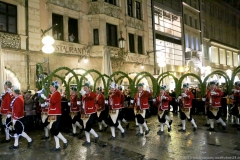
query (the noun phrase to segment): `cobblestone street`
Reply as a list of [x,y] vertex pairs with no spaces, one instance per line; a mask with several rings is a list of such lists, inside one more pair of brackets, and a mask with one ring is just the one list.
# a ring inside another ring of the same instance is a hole
[[[120,131],[116,130],[117,134],[117,139],[113,141],[107,140],[111,136],[109,128],[106,132],[99,133],[100,137],[100,142],[97,144],[92,143],[91,147],[83,147],[81,144],[85,141],[85,137],[79,140],[77,137],[72,137],[65,133],[62,134],[69,140],[69,145],[67,149],[57,153],[51,152],[48,150],[54,147],[54,139],[52,138],[46,141],[42,141],[39,139],[43,136],[43,131],[36,131],[28,132],[31,137],[35,140],[33,145],[29,150],[27,147],[27,141],[23,138],[21,138],[18,150],[8,150],[9,146],[13,144],[13,140],[7,144],[0,144],[0,159],[3,160],[19,160],[61,160],[82,160],[86,159],[97,160],[105,160],[109,159],[113,160],[152,160],[156,159],[167,160],[201,159],[240,159],[240,150],[239,133],[236,128],[232,128],[232,123],[228,121],[228,127],[227,131],[223,132],[220,127],[216,127],[216,132],[212,132],[206,131],[207,127],[203,127],[205,116],[201,115],[193,115],[197,122],[198,126],[198,130],[195,132],[192,131],[191,123],[187,122],[187,133],[180,133],[178,132],[180,120],[176,114],[169,114],[172,119],[173,119],[172,130],[169,134],[166,127],[163,135],[157,135],[157,131],[159,130],[159,124],[156,115],[148,119],[148,124],[151,131],[146,137],[136,137],[135,135],[138,131],[138,129],[133,122],[130,123],[130,127],[126,132],[125,138],[121,138]],[[0,134],[0,138],[4,139],[4,134]],[[122,124],[124,128],[126,124]]]

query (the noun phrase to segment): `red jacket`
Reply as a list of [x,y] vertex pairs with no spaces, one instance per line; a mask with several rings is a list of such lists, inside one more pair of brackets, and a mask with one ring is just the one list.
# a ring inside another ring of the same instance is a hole
[[70,98],[70,112],[79,112],[80,110],[80,108],[77,104],[78,99],[77,95],[71,95]]
[[105,109],[105,99],[103,94],[101,93],[102,94],[97,94],[96,99],[96,105],[95,103],[96,109],[97,111],[101,111]]
[[166,97],[166,99],[162,99],[161,97],[163,96],[161,95],[158,96],[156,101],[158,108],[158,110],[168,110],[169,105],[169,101],[172,101],[172,97],[168,95],[170,94],[167,93],[165,93],[162,95]]
[[192,108],[192,100],[194,97],[195,96],[191,93],[193,92],[187,91],[184,93],[188,96],[186,97],[182,97],[181,102],[182,103],[181,107],[186,108]]
[[95,101],[96,95],[94,92],[91,92],[87,94],[86,93],[85,97],[82,97],[83,109],[84,113],[87,114],[91,114],[96,113]]
[[60,92],[56,91],[51,95],[49,102],[48,115],[60,115],[62,114],[61,107],[61,96]]
[[[219,89],[215,88],[217,89],[211,90],[209,90],[207,94],[207,100],[206,100],[209,105],[211,102],[211,106],[216,107],[221,107],[221,99],[223,95],[223,92]],[[211,92],[215,92],[218,94],[216,95],[211,95]],[[212,102],[210,100],[211,98]]]
[[109,103],[110,107],[113,107],[110,109],[119,109],[123,107],[122,104],[121,100],[121,96],[122,92],[120,90],[116,89],[115,92],[116,93],[111,94],[109,97]]
[[[149,92],[144,90],[140,93],[141,92],[137,92],[134,98],[134,106],[139,107],[141,108],[139,109],[147,109],[149,108],[149,104],[148,102],[149,96],[150,98],[152,94]],[[138,106],[138,98],[140,98],[140,106]]]
[[10,93],[8,92],[7,92],[3,95],[1,105],[1,111],[0,109],[1,114],[11,114],[12,112],[12,108],[11,110],[10,104],[12,100],[12,97]]
[[22,96],[21,95],[17,97],[13,103],[12,110],[12,118],[15,120],[19,119],[24,117],[24,100]]
[[234,103],[236,106],[240,106],[240,89],[239,87],[235,90],[238,90],[239,92],[235,92],[234,95]]

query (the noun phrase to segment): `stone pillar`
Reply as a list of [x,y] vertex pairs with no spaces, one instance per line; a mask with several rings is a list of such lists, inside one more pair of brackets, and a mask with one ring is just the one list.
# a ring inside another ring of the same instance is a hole
[[106,29],[106,20],[104,18],[100,17],[99,25],[100,23],[99,32],[99,44],[102,45],[107,45]]
[[68,41],[69,38],[68,27],[68,15],[64,15],[63,18],[63,23],[64,29],[63,33],[64,37],[63,36],[65,42],[66,40],[68,43],[69,39]]

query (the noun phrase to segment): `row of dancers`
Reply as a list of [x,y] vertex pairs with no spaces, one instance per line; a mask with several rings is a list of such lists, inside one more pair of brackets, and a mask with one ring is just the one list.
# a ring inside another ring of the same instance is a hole
[[[82,99],[78,98],[77,87],[71,87],[71,92],[70,99],[68,104],[70,108],[70,114],[72,121],[72,136],[77,136],[77,126],[80,130],[80,133],[84,131],[86,139],[82,145],[87,146],[91,145],[90,135],[93,135],[95,143],[98,143],[100,138],[99,135],[92,127],[96,116],[98,122],[99,132],[104,131],[109,127],[111,131],[111,137],[107,140],[116,140],[115,128],[119,129],[121,133],[121,137],[125,138],[125,129],[121,126],[121,121],[126,123],[126,127],[129,128],[129,123],[124,119],[123,112],[128,107],[133,107],[135,116],[136,123],[140,129],[136,136],[140,136],[148,135],[150,131],[145,119],[146,115],[146,110],[149,109],[148,99],[152,97],[152,93],[148,87],[144,90],[144,84],[140,83],[137,85],[138,89],[137,93],[130,101],[130,106],[126,103],[124,94],[118,89],[116,83],[112,82],[110,88],[109,97],[106,99],[102,93],[102,88],[98,87],[96,93],[91,90],[89,83],[85,83],[82,90],[80,92]],[[19,145],[18,141],[20,136],[26,138],[28,142],[28,147],[31,147],[33,140],[24,131],[23,116],[24,118],[24,100],[20,93],[20,89],[16,87],[12,87],[12,83],[10,81],[6,81],[4,85],[5,92],[1,95],[2,102],[0,112],[2,115],[2,122],[4,125],[6,137],[2,142],[6,143],[10,142],[10,138],[14,137],[14,144],[8,149],[18,149]],[[68,148],[68,141],[61,133],[59,129],[60,121],[62,112],[61,107],[61,93],[58,91],[59,85],[58,81],[53,81],[49,86],[51,94],[47,95],[44,89],[38,92],[39,100],[42,110],[41,118],[44,126],[44,137],[41,139],[49,139],[49,130],[54,137],[55,146],[51,151],[61,151],[59,139],[62,140],[64,149]],[[214,131],[214,119],[221,123],[225,131],[226,128],[226,123],[221,119],[219,109],[221,106],[221,98],[223,94],[221,90],[217,88],[217,81],[211,81],[209,88],[206,94],[206,103],[207,122],[210,126],[209,131]],[[154,104],[158,109],[158,119],[160,123],[160,128],[157,134],[164,134],[164,125],[168,127],[168,132],[171,132],[171,127],[172,121],[167,114],[169,103],[173,98],[166,92],[166,86],[162,86],[160,86],[160,91],[157,97],[153,99]],[[193,95],[189,90],[189,84],[185,83],[182,87],[182,92],[179,98],[181,126],[183,127],[178,132],[186,132],[186,120],[192,123],[194,132],[197,131],[196,121],[192,117],[191,112]],[[239,104],[240,88],[240,81],[239,83],[235,83],[234,97],[237,106]],[[14,130],[14,135],[9,134],[9,130]]]

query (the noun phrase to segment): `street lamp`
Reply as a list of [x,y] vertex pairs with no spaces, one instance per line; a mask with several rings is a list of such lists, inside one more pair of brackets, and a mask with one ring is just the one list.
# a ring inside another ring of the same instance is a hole
[[122,31],[120,31],[120,34],[121,36],[118,41],[119,41],[119,48],[123,50],[125,47],[125,40],[122,36]]

